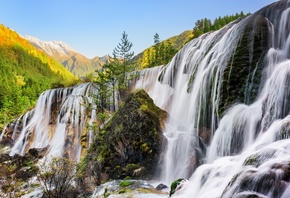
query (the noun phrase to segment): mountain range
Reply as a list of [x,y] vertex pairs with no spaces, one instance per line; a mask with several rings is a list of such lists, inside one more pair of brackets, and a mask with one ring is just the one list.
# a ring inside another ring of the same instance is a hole
[[76,76],[83,78],[92,73],[93,73],[103,65],[108,62],[109,58],[109,56],[108,55],[101,57],[97,56],[91,59],[88,58],[78,52],[71,47],[67,44],[60,41],[43,41],[39,39],[32,36],[23,36],[23,38],[30,42],[30,43],[38,49],[44,52],[51,57],[56,60],[60,63],[72,73]]
[[[108,62],[110,58],[108,54],[102,57],[96,56],[94,58],[90,59],[86,57],[72,48],[72,47],[65,43],[61,41],[43,41],[35,37],[26,35],[27,36],[21,36],[25,39],[38,49],[44,52],[51,57],[56,60],[60,63],[72,73],[76,76],[83,78],[93,73],[98,69]],[[187,30],[178,35],[169,38],[160,42],[170,42],[177,51],[192,37],[192,30]],[[145,58],[144,53],[148,52],[148,51],[153,49],[153,45],[146,49],[134,57],[133,60],[138,66],[138,68],[144,68],[144,62]]]

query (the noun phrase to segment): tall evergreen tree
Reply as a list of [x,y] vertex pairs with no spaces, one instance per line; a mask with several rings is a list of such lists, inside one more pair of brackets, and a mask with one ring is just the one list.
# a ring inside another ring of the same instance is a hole
[[155,33],[154,38],[154,42],[155,46],[156,44],[160,43],[160,38],[158,33]]
[[131,52],[131,49],[133,45],[128,39],[128,34],[125,33],[125,30],[122,35],[121,41],[113,51],[113,54],[115,61],[119,60],[122,64],[121,73],[119,81],[119,86],[121,89],[125,89],[128,87],[128,83],[127,74],[132,71],[134,70],[132,63],[131,65],[130,62],[131,58],[134,56],[134,52]]

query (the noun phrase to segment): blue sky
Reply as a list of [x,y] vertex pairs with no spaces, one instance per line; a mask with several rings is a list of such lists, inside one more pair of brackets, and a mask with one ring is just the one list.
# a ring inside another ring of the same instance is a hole
[[205,0],[201,1],[197,0],[144,0],[142,1],[132,0],[30,0],[0,0],[0,23],[14,30],[20,34],[33,36],[45,41],[62,41],[68,44],[77,51],[89,58],[110,54],[120,41],[123,30],[128,34],[128,38],[133,44],[132,50],[137,54],[153,44],[153,35],[158,32],[161,40],[177,35],[186,30],[190,30],[194,27],[196,20],[204,18],[215,19],[216,17],[234,14],[241,11],[252,13],[269,4],[278,0]]

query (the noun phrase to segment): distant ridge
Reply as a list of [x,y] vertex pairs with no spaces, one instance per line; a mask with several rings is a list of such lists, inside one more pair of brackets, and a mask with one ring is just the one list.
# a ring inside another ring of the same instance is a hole
[[109,56],[108,55],[101,57],[97,56],[91,59],[88,58],[78,52],[71,47],[67,44],[61,41],[43,41],[39,39],[32,36],[22,36],[38,49],[44,52],[56,60],[60,63],[72,73],[77,76],[83,78],[88,75],[95,72],[95,70],[99,69],[101,66],[108,62],[109,58]]
[[73,48],[66,44],[61,41],[42,41],[36,37],[30,36],[23,36],[23,38],[27,40],[31,43],[37,48],[43,50],[49,55],[51,56],[56,55],[70,55],[71,52],[76,52]]

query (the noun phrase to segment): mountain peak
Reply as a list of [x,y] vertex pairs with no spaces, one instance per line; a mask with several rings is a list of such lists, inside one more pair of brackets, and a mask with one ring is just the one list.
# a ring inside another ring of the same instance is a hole
[[97,56],[92,59],[89,59],[75,50],[67,44],[61,41],[43,41],[35,37],[31,36],[21,36],[25,39],[38,49],[44,52],[56,60],[60,63],[72,73],[77,76],[80,77],[84,77],[91,73],[93,73],[103,65],[109,61],[109,57],[108,56],[100,57]]
[[67,44],[61,41],[43,41],[37,38],[32,36],[26,35],[27,36],[22,36],[22,37],[30,42],[36,47],[45,51],[48,55],[53,56],[57,54],[58,55],[64,56],[71,55],[77,52],[75,50]]

